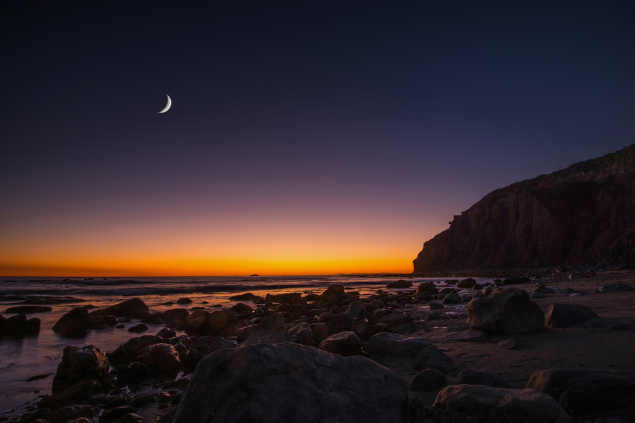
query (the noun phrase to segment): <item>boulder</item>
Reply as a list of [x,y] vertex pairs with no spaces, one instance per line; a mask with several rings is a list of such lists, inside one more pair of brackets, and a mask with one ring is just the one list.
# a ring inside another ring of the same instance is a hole
[[419,295],[423,292],[427,292],[430,294],[436,294],[439,292],[436,286],[433,282],[424,282],[418,285],[416,293]]
[[405,314],[397,312],[392,313],[388,314],[381,319],[380,323],[387,324],[391,328],[411,323],[415,319]]
[[443,373],[435,369],[425,369],[415,374],[407,384],[407,389],[414,391],[432,391],[440,388],[446,383],[446,378]]
[[133,317],[140,312],[148,312],[148,307],[141,299],[137,298],[134,298],[127,300],[109,307],[91,312],[91,316],[102,315],[113,315],[119,317]]
[[235,301],[251,301],[255,303],[260,303],[265,302],[263,298],[252,293],[248,292],[243,294],[236,295],[229,297],[230,300]]
[[599,328],[613,330],[628,330],[628,325],[618,320],[614,319],[594,318],[596,319],[591,319],[582,324],[582,327],[589,328],[595,328],[593,329]]
[[366,308],[364,304],[362,302],[358,301],[354,301],[349,304],[346,313],[350,314],[354,316],[359,316],[366,313]]
[[238,316],[236,312],[229,310],[224,310],[220,311],[216,311],[212,313],[206,317],[206,323],[213,328],[217,330],[222,330],[226,328],[231,322],[238,320]]
[[527,277],[519,276],[513,276],[515,277],[510,277],[503,280],[502,284],[505,285],[513,285],[517,284],[530,283],[531,279]]
[[174,308],[176,309],[171,309],[166,311],[161,314],[161,319],[165,322],[170,324],[185,323],[190,314],[188,310],[179,308]]
[[322,304],[331,305],[335,305],[339,304],[346,298],[350,298],[350,296],[346,294],[343,285],[334,284],[328,287],[322,295],[320,301]]
[[462,302],[462,300],[460,296],[456,293],[448,293],[448,294],[444,296],[442,300],[442,304],[458,304]]
[[401,288],[409,288],[412,286],[412,282],[407,280],[400,280],[389,283],[386,288],[396,288],[394,289]]
[[177,351],[174,346],[160,343],[148,346],[143,349],[139,357],[140,362],[159,373],[163,374],[172,375],[176,374],[180,366],[180,359]]
[[472,288],[476,283],[475,279],[471,278],[466,279],[462,280],[457,284],[458,289],[459,288]]
[[[635,406],[635,378],[625,373],[611,370],[591,369],[552,368],[535,371],[531,376],[526,386],[547,394],[553,397],[570,414],[574,416],[582,416],[591,413],[622,408],[626,406]],[[631,409],[629,413],[635,413],[635,409]]]
[[573,420],[552,397],[532,389],[513,389],[497,388],[481,385],[475,385],[459,384],[445,387],[439,392],[431,409],[436,413],[437,418],[440,423],[459,423],[494,422],[498,423],[511,422],[534,423],[573,423]]
[[598,318],[600,317],[591,309],[584,306],[573,304],[552,304],[549,307],[545,320],[546,327],[562,328],[580,325],[591,319]]
[[209,354],[222,349],[232,348],[235,347],[235,342],[222,337],[215,337],[203,336],[194,340],[192,348],[193,348],[201,352],[205,355]]
[[476,298],[467,304],[468,323],[472,328],[491,333],[516,333],[544,329],[545,316],[540,306],[530,300],[528,293],[523,290],[510,289],[502,290],[496,288],[489,296]]
[[93,317],[89,313],[87,309],[83,307],[77,307],[62,316],[55,324],[52,329],[53,331],[61,334],[67,337],[81,337],[86,334],[87,330],[91,329],[94,323]]
[[479,330],[469,329],[469,330],[451,332],[446,334],[445,337],[448,341],[459,342],[483,342],[487,339],[488,335],[484,332]]
[[606,284],[602,285],[599,290],[602,293],[610,292],[625,291],[633,291],[634,289],[630,286],[621,282],[615,282],[617,283]]
[[429,304],[430,310],[436,310],[443,309],[446,307],[441,304],[436,302],[431,301]]
[[349,423],[388,422],[410,422],[410,410],[404,382],[388,369],[368,359],[359,356],[346,358],[313,348],[291,343],[250,345],[235,349],[218,351],[204,358],[199,364],[185,392],[172,423],[206,422],[210,423],[263,422],[298,422],[309,423],[345,421]]
[[244,341],[248,339],[255,331],[257,329],[258,325],[248,325],[237,329],[236,332],[237,339],[239,343]]
[[128,328],[128,331],[132,333],[141,333],[147,331],[149,328],[146,324],[142,323],[135,325]]
[[430,341],[426,338],[422,337],[411,337],[385,332],[381,332],[372,336],[364,348],[364,350],[371,354],[376,355],[398,356],[409,357],[413,357],[422,349],[431,345]]
[[185,298],[180,298],[175,302],[178,304],[191,304],[193,302],[190,298],[184,297]]
[[354,318],[351,314],[345,313],[341,313],[332,315],[331,319],[326,323],[329,330],[329,336],[343,331],[350,331],[354,330],[355,323]]
[[334,335],[329,336],[328,338],[320,342],[319,349],[346,357],[362,354],[362,344],[360,338],[352,331],[345,331]]
[[21,313],[7,319],[0,315],[0,338],[7,337],[22,337],[26,335],[35,335],[39,333],[41,324],[40,319],[36,318],[27,319],[26,314]]
[[120,419],[126,415],[130,413],[135,413],[136,409],[130,406],[120,406],[105,411],[102,415],[99,420],[100,423],[108,423]]
[[25,306],[19,306],[8,308],[5,313],[12,314],[18,314],[22,313],[27,314],[39,313],[52,311],[52,307],[46,306],[32,306],[29,305]]
[[145,335],[139,337],[131,338],[112,352],[107,354],[108,359],[112,365],[118,368],[126,366],[133,362],[141,353],[144,348],[150,345],[167,342],[167,340],[154,335]]
[[243,303],[239,303],[229,308],[233,311],[239,314],[246,313],[250,313],[254,310],[249,306]]
[[319,342],[329,337],[329,329],[326,323],[315,323],[310,325],[313,337],[315,341]]
[[61,362],[58,366],[52,385],[52,393],[55,394],[76,383],[83,380],[97,380],[107,375],[109,370],[109,362],[106,354],[96,347],[92,345],[82,347],[68,346],[64,348]]
[[92,329],[101,330],[111,326],[115,326],[118,322],[117,317],[112,315],[97,315],[93,317],[93,324]]
[[301,322],[292,327],[288,332],[289,333],[291,342],[309,346],[313,346],[313,333],[310,325],[305,322]]
[[501,388],[512,388],[501,376],[494,372],[465,369],[458,374],[458,384],[479,385]]
[[157,312],[148,315],[141,320],[142,323],[151,324],[162,324],[166,323],[162,318],[163,313],[159,312]]
[[176,331],[172,329],[166,328],[162,328],[157,334],[157,336],[162,338],[167,339],[175,338],[176,336]]
[[92,421],[92,417],[96,416],[99,412],[99,408],[88,405],[70,405],[61,408],[51,415],[49,419],[44,421],[50,421],[52,423],[66,423],[70,421],[78,419],[83,417],[87,419],[87,421]]
[[284,316],[280,313],[275,313],[267,317],[263,318],[248,339],[241,343],[241,347],[247,345],[267,343],[273,343],[290,342],[291,336],[286,329]]
[[415,355],[414,364],[415,369],[422,370],[429,368],[436,369],[446,374],[451,372],[456,366],[452,359],[435,346],[431,345],[422,349]]

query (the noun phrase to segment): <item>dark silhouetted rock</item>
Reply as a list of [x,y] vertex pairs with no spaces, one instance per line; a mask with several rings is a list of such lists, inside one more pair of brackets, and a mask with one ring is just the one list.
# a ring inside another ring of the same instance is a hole
[[48,312],[52,311],[52,307],[46,306],[17,306],[6,309],[6,313],[10,314],[19,313],[31,314],[36,313]]
[[414,364],[415,369],[422,370],[429,368],[436,369],[446,374],[451,372],[456,366],[450,357],[449,357],[435,346],[431,345],[422,349],[415,355]]
[[458,289],[459,288],[472,288],[476,283],[475,279],[471,278],[466,279],[462,280],[457,284]]
[[157,334],[157,336],[162,338],[167,339],[175,338],[176,336],[176,331],[172,329],[166,328],[162,328]]
[[389,283],[386,288],[409,288],[412,286],[412,282],[408,280],[400,280]]
[[442,300],[442,304],[458,304],[462,302],[462,300],[460,296],[456,293],[449,293],[444,296]]
[[582,327],[589,328],[597,329],[599,328],[603,329],[616,330],[628,330],[628,325],[618,320],[613,319],[609,319],[595,318],[596,319],[591,319],[582,324]]
[[173,423],[206,422],[210,423],[261,422],[295,422],[312,423],[345,421],[349,423],[386,422],[410,422],[410,410],[404,382],[391,371],[364,357],[343,357],[313,348],[291,343],[251,345],[235,349],[218,351],[204,358],[199,364],[184,394]]
[[98,348],[91,345],[82,347],[68,346],[63,350],[62,360],[58,366],[52,385],[52,392],[55,394],[67,387],[83,380],[97,380],[107,375],[109,370],[109,362],[105,354]]
[[184,297],[185,298],[180,298],[175,302],[178,304],[191,304],[193,302],[190,298]]
[[69,406],[63,407],[58,410],[54,413],[51,416],[48,420],[52,423],[66,423],[73,420],[84,417],[85,418],[92,418],[98,414],[99,410],[98,408],[90,405],[71,405]]
[[181,364],[178,352],[172,345],[164,344],[154,344],[144,348],[139,356],[140,362],[160,373],[169,375],[176,374]]
[[392,313],[388,314],[381,319],[380,323],[387,324],[391,328],[400,326],[411,323],[415,319],[405,314],[397,312]]
[[627,406],[634,407],[627,412],[635,414],[635,379],[626,373],[609,370],[583,369],[555,368],[534,371],[527,384],[527,388],[534,388],[555,398],[568,413],[575,416],[579,416],[600,411],[618,409]]
[[446,334],[445,337],[448,341],[459,342],[482,342],[486,340],[488,336],[486,333],[479,330],[470,329],[470,330],[451,332]]
[[547,327],[562,328],[580,325],[591,319],[598,318],[600,317],[591,309],[584,306],[573,304],[551,304],[545,319],[545,324]]
[[504,279],[502,283],[504,285],[514,285],[519,284],[530,283],[531,279],[527,277],[518,276],[515,276]]
[[100,423],[108,423],[114,421],[123,417],[127,414],[136,412],[136,409],[130,406],[122,406],[118,407],[108,410],[106,410],[99,419]]
[[481,385],[500,388],[511,388],[510,386],[501,376],[494,372],[465,369],[458,374],[458,384]]
[[362,344],[360,338],[352,331],[346,331],[330,336],[328,338],[320,342],[319,347],[322,350],[332,353],[338,354],[346,357],[361,354],[362,348]]
[[446,378],[443,373],[435,369],[426,369],[415,374],[407,384],[407,389],[414,391],[432,391],[440,388],[446,383]]
[[263,319],[257,326],[247,340],[242,343],[241,346],[254,344],[290,342],[291,336],[286,329],[284,317],[281,313],[275,313]]
[[21,313],[7,319],[0,314],[0,338],[7,337],[22,337],[28,335],[35,335],[39,333],[40,329],[40,319],[36,318],[27,319],[26,314]]
[[421,294],[422,292],[426,292],[430,294],[436,294],[439,292],[437,287],[436,286],[433,282],[424,282],[417,286],[417,294]]
[[358,301],[352,301],[349,305],[346,311],[346,313],[350,314],[354,316],[360,316],[367,313],[365,305],[362,302]]
[[162,313],[161,318],[164,322],[172,324],[179,322],[181,323],[185,323],[187,318],[190,314],[188,310],[179,308],[168,310]]
[[411,337],[385,332],[381,332],[372,336],[364,348],[369,353],[375,355],[401,356],[406,357],[413,357],[421,350],[431,345],[430,341],[426,338],[422,337]]
[[354,330],[355,323],[354,318],[351,314],[345,313],[340,313],[331,316],[333,317],[326,323],[329,330],[329,336],[343,331],[350,331]]
[[83,307],[77,307],[62,316],[52,328],[53,331],[68,337],[79,337],[84,336],[89,329],[91,329],[94,323],[93,318],[89,313],[88,310]]
[[132,333],[141,333],[146,331],[150,328],[145,324],[141,323],[136,325],[135,325],[128,328],[128,331]]
[[229,308],[233,311],[239,314],[246,313],[250,313],[254,310],[251,307],[243,303],[239,303]]
[[627,291],[633,291],[634,289],[630,286],[626,284],[620,282],[616,282],[618,283],[605,284],[600,287],[599,291],[602,293],[610,292]]
[[530,300],[528,293],[523,290],[509,289],[503,290],[495,289],[489,296],[476,298],[467,304],[468,323],[472,328],[494,333],[516,333],[544,329],[545,316],[542,310],[537,304]]
[[346,295],[343,285],[339,285],[335,284],[328,287],[322,295],[320,300],[322,304],[331,305],[337,305],[341,303],[345,298],[351,298],[347,293]]
[[135,361],[145,347],[159,343],[164,343],[168,341],[155,335],[146,335],[138,337],[132,338],[107,355],[108,359],[112,365],[118,368],[126,366]]
[[554,266],[567,262],[573,265],[595,263],[617,264],[635,262],[635,187],[633,183],[635,170],[635,144],[626,148],[599,158],[577,163],[562,170],[510,185],[492,192],[467,210],[454,218],[449,228],[425,243],[422,250],[414,261],[414,273],[421,273],[471,269],[487,269],[512,267]]
[[263,298],[252,293],[243,293],[245,294],[241,294],[229,297],[230,300],[235,301],[251,301],[255,303],[260,303],[265,302]]
[[116,317],[112,315],[98,315],[93,317],[93,325],[92,329],[101,330],[111,326],[115,326],[118,322]]
[[291,342],[309,346],[313,346],[313,335],[311,327],[308,323],[302,322],[297,324],[288,330],[290,337]]
[[436,413],[437,418],[440,423],[478,422],[485,422],[560,423],[573,423],[573,420],[552,397],[532,389],[513,389],[497,388],[481,385],[472,385],[462,384],[445,387],[439,392],[431,409]]
[[133,298],[106,308],[93,311],[91,314],[92,316],[101,315],[113,315],[119,317],[133,317],[140,312],[148,312],[148,307],[141,299],[137,298]]

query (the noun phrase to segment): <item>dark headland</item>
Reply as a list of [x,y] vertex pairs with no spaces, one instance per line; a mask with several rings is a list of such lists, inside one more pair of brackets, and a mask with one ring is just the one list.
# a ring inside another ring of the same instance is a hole
[[513,184],[490,193],[467,210],[454,217],[449,228],[425,243],[423,249],[414,261],[414,274],[421,275],[450,274],[454,272],[474,271],[472,275],[490,269],[513,268],[536,268],[552,266],[603,266],[635,262],[635,143],[617,152],[575,164],[556,172]]

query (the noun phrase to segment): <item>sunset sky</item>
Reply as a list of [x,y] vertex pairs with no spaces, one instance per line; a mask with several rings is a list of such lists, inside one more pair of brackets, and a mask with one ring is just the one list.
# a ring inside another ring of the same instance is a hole
[[[635,1],[457,1],[375,2],[321,1],[205,2],[125,1],[39,2],[19,0],[0,3],[0,276],[108,276],[325,274],[363,272],[409,272],[424,242],[448,227],[448,221],[494,189],[622,148],[635,140]],[[160,115],[168,94],[173,100],[172,110]]]

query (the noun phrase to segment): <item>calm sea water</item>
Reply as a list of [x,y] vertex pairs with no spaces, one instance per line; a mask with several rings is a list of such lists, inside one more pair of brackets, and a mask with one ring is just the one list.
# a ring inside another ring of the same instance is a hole
[[[230,296],[245,292],[261,295],[290,292],[321,293],[330,285],[337,283],[366,295],[399,278],[371,276],[348,276],[210,277],[130,278],[115,278],[87,280],[78,277],[66,282],[61,278],[0,278],[0,295],[31,295],[68,296],[84,299],[84,303],[66,303],[52,306],[51,312],[33,314],[26,317],[38,317],[42,320],[40,335],[16,339],[0,339],[0,413],[13,408],[18,412],[27,404],[39,400],[38,396],[49,394],[54,373],[60,361],[63,348],[69,345],[94,345],[106,352],[110,352],[129,339],[140,335],[127,332],[127,327],[139,323],[134,320],[123,329],[109,328],[98,331],[89,331],[86,337],[78,339],[70,339],[53,332],[51,328],[63,314],[82,304],[92,304],[98,308],[108,306],[132,297],[139,297],[147,304],[152,312],[178,307],[189,309],[196,306],[204,306],[208,311],[219,310],[210,306],[219,304],[226,308],[238,302],[229,300]],[[161,305],[169,301],[175,301],[182,297],[189,297],[194,303],[185,305]],[[4,312],[16,301],[0,301],[0,311],[6,318],[12,315]],[[442,285],[446,278],[412,278],[414,284],[424,281],[434,281]],[[156,334],[164,325],[147,325],[151,328],[145,334]],[[49,374],[47,378],[26,382],[30,377],[42,374]]]

